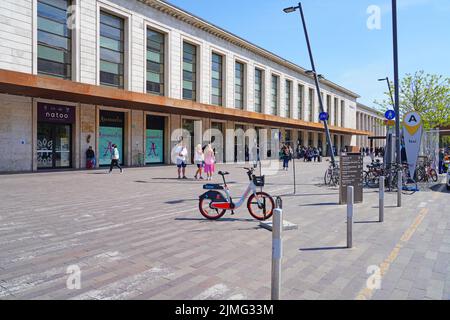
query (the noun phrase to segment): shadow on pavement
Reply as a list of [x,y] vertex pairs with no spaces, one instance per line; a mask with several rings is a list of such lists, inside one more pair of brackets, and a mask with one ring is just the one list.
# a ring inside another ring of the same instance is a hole
[[205,218],[176,218],[173,220],[184,221],[202,221],[211,223],[226,222],[233,222],[237,221],[244,222],[254,222],[257,221],[253,219],[249,219],[231,218],[221,218],[217,220],[209,220]]
[[330,250],[334,250],[347,249],[347,247],[345,246],[336,246],[332,247],[325,247],[307,248],[301,248],[298,250],[303,251],[315,251]]
[[318,206],[335,205],[339,205],[339,203],[337,202],[325,202],[321,203],[318,203],[304,204],[298,206]]
[[287,194],[282,194],[278,196],[287,197],[297,197],[310,196],[314,196],[331,195],[338,195],[338,193],[328,193],[312,194],[306,193],[308,194],[299,194],[285,193]]
[[428,189],[430,189],[430,190],[435,192],[450,193],[450,191],[446,190],[446,187],[442,187],[446,185],[442,183],[439,184],[434,185]]
[[355,224],[368,224],[375,223],[379,223],[381,222],[377,221],[373,220],[375,221],[354,221]]

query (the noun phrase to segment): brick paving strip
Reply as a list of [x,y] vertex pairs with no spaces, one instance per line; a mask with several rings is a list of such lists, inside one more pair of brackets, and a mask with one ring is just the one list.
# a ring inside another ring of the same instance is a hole
[[[206,221],[198,211],[198,196],[203,192],[200,181],[171,179],[176,173],[173,167],[127,169],[124,174],[107,175],[100,171],[59,172],[39,174],[7,175],[0,176],[0,245],[0,299],[270,299],[271,234],[252,219],[245,208],[238,210],[234,216],[227,214],[219,221]],[[265,191],[283,197],[285,219],[299,225],[299,229],[285,232],[282,281],[282,299],[450,299],[450,214],[448,208],[450,194],[436,187],[433,192],[419,192],[412,196],[405,196],[403,209],[394,208],[396,194],[387,194],[384,224],[374,223],[377,217],[377,192],[365,189],[364,203],[355,205],[354,249],[345,249],[345,206],[338,206],[338,190],[320,185],[327,163],[297,163],[297,195],[292,194],[292,171],[267,177]],[[236,196],[243,192],[248,182],[241,165],[219,165],[219,169],[230,171],[229,178],[232,194]],[[373,265],[380,267],[381,290],[366,289],[367,268]],[[78,265],[81,271],[81,289],[67,289],[67,266]],[[215,182],[221,182],[216,175]]]

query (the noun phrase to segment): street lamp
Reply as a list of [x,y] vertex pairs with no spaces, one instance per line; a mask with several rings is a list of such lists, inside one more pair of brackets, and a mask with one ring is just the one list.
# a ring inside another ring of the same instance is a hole
[[386,78],[378,79],[378,81],[386,81],[388,86],[390,96],[391,100],[391,103],[394,109],[395,109],[395,104],[394,99],[392,93],[392,91],[389,79],[387,76]]
[[[311,48],[305,20],[303,11],[301,3],[299,1],[298,6],[294,7],[295,6],[288,7],[282,10],[286,13],[290,13],[294,12],[299,8],[300,15],[307,44],[312,70],[307,71],[304,73],[311,74],[314,76],[315,85],[319,102],[320,111],[324,112],[322,97],[320,93],[319,78],[321,77],[323,80],[323,76],[317,74]],[[331,162],[333,167],[337,166],[336,165],[334,155],[333,147],[329,130],[327,120],[323,120],[324,125],[325,129],[327,142],[329,150],[329,154],[331,155]]]
[[[310,75],[314,73],[314,71],[312,70],[307,70],[304,72],[308,75]],[[318,74],[319,81],[320,80],[324,80],[325,78],[322,74]]]

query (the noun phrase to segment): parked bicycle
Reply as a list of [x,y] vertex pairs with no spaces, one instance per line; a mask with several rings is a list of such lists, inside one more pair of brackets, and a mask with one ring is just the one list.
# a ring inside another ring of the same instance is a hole
[[432,181],[433,182],[437,182],[438,180],[438,175],[435,169],[432,168],[431,165],[430,161],[427,161],[417,167],[415,173],[415,177],[418,183],[419,182],[428,182]]
[[385,172],[388,191],[396,191],[398,183],[398,174],[401,170],[402,180],[402,193],[409,195],[414,194],[418,189],[417,183],[411,175],[410,177],[408,163],[404,163],[400,165],[396,163],[391,163],[389,169]]
[[368,169],[363,171],[363,180],[365,185],[370,188],[378,188],[379,186],[379,182],[380,176],[385,175],[385,169],[382,163],[378,159],[365,167]]
[[325,185],[328,185],[335,186],[339,185],[340,170],[338,165],[336,163],[333,167],[333,165],[331,162],[325,173],[324,177],[324,181]]
[[264,176],[257,176],[253,174],[254,170],[253,168],[244,168],[247,172],[248,177],[250,182],[245,192],[243,193],[238,202],[234,202],[230,194],[225,178],[229,173],[220,171],[217,173],[222,176],[223,184],[205,184],[202,189],[210,190],[199,196],[199,209],[201,214],[206,218],[212,220],[216,220],[220,218],[225,214],[227,210],[231,210],[231,214],[234,214],[234,211],[243,205],[248,195],[247,208],[252,217],[258,220],[266,220],[272,216],[275,205],[273,198],[267,193],[260,191],[258,192],[256,188],[264,186]]

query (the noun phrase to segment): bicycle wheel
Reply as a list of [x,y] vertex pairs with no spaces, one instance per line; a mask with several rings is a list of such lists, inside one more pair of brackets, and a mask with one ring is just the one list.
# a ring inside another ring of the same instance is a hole
[[257,192],[255,197],[253,193],[249,198],[247,203],[247,207],[249,212],[255,219],[263,221],[271,217],[272,216],[275,205],[273,198],[268,194],[264,192]]
[[431,169],[430,168],[429,175],[431,178],[433,182],[437,182],[438,180],[438,175],[435,169]]
[[416,181],[410,178],[404,178],[406,181],[403,182],[402,191],[402,193],[406,195],[411,195],[418,191],[418,186]]
[[[206,218],[210,220],[216,220],[220,218],[224,215],[226,211],[225,209],[221,210],[216,208],[212,208],[211,205],[213,199],[200,198],[199,203],[199,210],[202,215]],[[222,197],[222,195],[218,192],[213,192],[216,196]]]
[[425,171],[423,168],[420,167],[415,170],[415,180],[418,182],[425,182],[427,179]]
[[379,186],[379,176],[377,175],[373,172],[367,172],[366,176],[365,177],[364,176],[366,185],[370,188],[378,188]]

